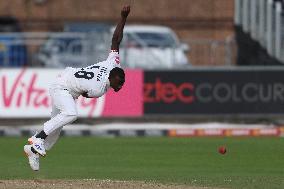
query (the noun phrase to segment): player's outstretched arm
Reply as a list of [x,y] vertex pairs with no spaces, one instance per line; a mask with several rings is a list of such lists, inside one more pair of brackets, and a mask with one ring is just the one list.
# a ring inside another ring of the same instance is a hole
[[128,14],[129,16],[130,10],[130,6],[128,5],[126,6],[124,6],[121,11],[121,17],[119,21],[113,34],[112,41],[111,50],[115,50],[119,51],[119,46],[121,41],[123,37],[123,31],[126,21]]

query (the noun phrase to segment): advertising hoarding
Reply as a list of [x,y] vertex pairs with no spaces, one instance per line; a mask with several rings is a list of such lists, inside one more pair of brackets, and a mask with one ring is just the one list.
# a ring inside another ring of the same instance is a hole
[[284,114],[284,83],[283,70],[208,70],[201,71],[166,71],[162,72],[150,71],[144,73],[144,113],[146,114],[200,114],[204,115],[227,114]]
[[[50,84],[62,70],[52,69],[0,69],[0,117],[4,118],[15,117],[19,118],[42,117],[49,117],[51,110],[51,101],[48,90]],[[77,106],[79,117],[99,117],[122,116],[132,117],[133,116],[141,116],[143,113],[143,98],[142,94],[143,78],[143,72],[139,70],[126,70],[126,81],[124,87],[117,93],[113,92],[111,89],[103,96],[97,99],[79,97],[77,101]]]

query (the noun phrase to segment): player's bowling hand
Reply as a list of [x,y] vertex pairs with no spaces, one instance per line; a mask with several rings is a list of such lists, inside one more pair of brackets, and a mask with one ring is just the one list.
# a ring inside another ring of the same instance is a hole
[[121,14],[122,18],[127,18],[127,17],[130,12],[130,7],[131,6],[127,5],[123,7],[121,11]]

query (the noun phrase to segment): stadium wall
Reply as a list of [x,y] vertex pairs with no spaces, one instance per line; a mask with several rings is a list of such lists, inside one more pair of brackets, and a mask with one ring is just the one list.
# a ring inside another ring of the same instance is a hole
[[8,15],[13,16],[19,20],[22,26],[24,31],[62,31],[64,23],[69,22],[85,22],[90,21],[116,23],[121,7],[125,4],[131,4],[132,8],[131,16],[129,18],[128,23],[155,24],[167,25],[175,29],[182,39],[194,38],[219,39],[224,39],[234,32],[233,26],[234,4],[234,0],[181,0],[177,1],[169,0],[155,0],[155,6],[151,6],[153,2],[152,0],[119,0],[115,1],[111,0],[84,0],[84,3],[77,0],[62,0],[58,1],[52,0],[45,0],[39,2],[34,0],[11,0],[7,1],[2,1],[0,5],[0,16],[4,16]]
[[195,66],[210,65],[222,65],[235,64],[235,44],[233,39],[234,33],[234,25],[233,21],[234,15],[234,0],[181,0],[177,1],[169,0],[155,0],[155,6],[151,6],[154,2],[151,0],[95,0],[84,0],[84,3],[77,0],[62,0],[58,1],[52,0],[43,0],[39,1],[33,0],[11,0],[7,1],[2,1],[0,5],[0,17],[9,15],[17,19],[23,32],[63,32],[66,25],[74,22],[79,23],[94,22],[115,25],[120,15],[120,10],[123,5],[130,3],[132,7],[131,14],[128,19],[127,24],[163,25],[172,28],[178,36],[181,42],[188,44],[190,47],[186,54],[191,64]]

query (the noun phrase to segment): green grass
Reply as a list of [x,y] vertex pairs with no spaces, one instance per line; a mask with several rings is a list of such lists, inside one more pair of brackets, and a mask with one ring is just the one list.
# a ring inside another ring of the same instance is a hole
[[[41,170],[38,172],[31,171],[23,154],[22,148],[27,138],[18,138],[0,137],[1,154],[0,157],[0,179],[74,179],[89,178],[104,179],[127,180],[143,180],[164,183],[176,183],[200,186],[209,186],[233,188],[284,188],[284,138],[168,138],[95,138],[91,137],[81,138],[61,138],[52,151],[50,151],[47,157],[41,159]],[[217,152],[217,148],[222,145],[227,145],[228,154],[222,155]]]

